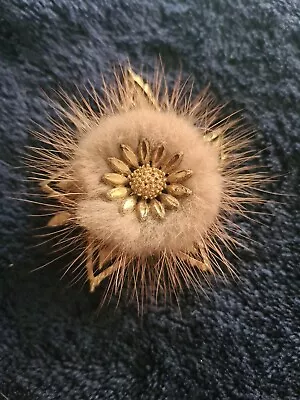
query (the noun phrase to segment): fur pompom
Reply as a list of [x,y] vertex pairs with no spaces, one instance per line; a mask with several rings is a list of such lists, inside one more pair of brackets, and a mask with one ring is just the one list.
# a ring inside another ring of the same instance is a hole
[[158,71],[152,87],[128,66],[115,75],[115,83],[108,85],[104,82],[104,94],[101,98],[93,89],[88,93],[93,105],[81,95],[77,101],[64,95],[65,107],[58,110],[64,115],[64,122],[55,123],[56,130],[35,134],[46,146],[33,149],[29,162],[44,194],[55,213],[48,223],[50,227],[65,226],[67,234],[81,230],[80,239],[83,243],[82,258],[85,264],[86,276],[92,292],[106,278],[110,280],[105,297],[110,293],[120,294],[126,279],[132,281],[133,293],[141,302],[145,296],[156,296],[160,292],[177,294],[185,285],[197,290],[201,285],[203,273],[216,273],[225,267],[234,272],[224,255],[224,249],[231,249],[238,244],[237,238],[232,236],[232,215],[246,215],[246,205],[263,201],[258,194],[260,186],[265,179],[263,174],[257,173],[251,162],[256,156],[249,148],[251,134],[235,117],[222,118],[222,107],[216,107],[210,95],[205,91],[192,101],[192,91],[178,80],[172,92],[168,91],[162,72]]

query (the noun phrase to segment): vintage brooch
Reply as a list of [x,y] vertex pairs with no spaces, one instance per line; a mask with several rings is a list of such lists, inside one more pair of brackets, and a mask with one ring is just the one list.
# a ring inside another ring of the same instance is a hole
[[200,288],[205,274],[224,273],[224,266],[233,274],[233,269],[224,254],[224,249],[238,246],[238,238],[231,232],[237,230],[231,216],[247,214],[247,203],[262,202],[258,190],[265,178],[251,162],[256,156],[249,146],[251,132],[242,126],[238,118],[223,115],[222,107],[216,106],[206,90],[193,100],[192,90],[178,81],[173,90],[169,92],[162,72],[158,71],[151,85],[128,66],[115,75],[115,82],[109,85],[105,83],[101,97],[92,87],[87,97],[80,95],[78,100],[64,96],[65,107],[59,106],[60,119],[54,122],[54,130],[35,133],[42,144],[33,149],[29,161],[34,178],[38,180],[45,201],[53,214],[48,223],[48,227],[63,227],[62,247],[80,243],[81,253],[71,265],[84,269],[92,293],[104,279],[108,280],[105,295],[120,293],[124,285],[132,288],[131,294],[141,302],[146,296],[157,297],[159,293],[177,295],[183,287]]

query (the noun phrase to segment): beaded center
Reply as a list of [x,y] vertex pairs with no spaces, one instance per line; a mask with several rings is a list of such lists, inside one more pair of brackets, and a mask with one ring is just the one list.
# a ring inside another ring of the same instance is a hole
[[140,167],[133,172],[129,177],[129,184],[132,190],[136,195],[140,196],[145,199],[152,199],[156,197],[162,193],[166,186],[166,176],[164,172],[157,168],[151,166],[148,164]]

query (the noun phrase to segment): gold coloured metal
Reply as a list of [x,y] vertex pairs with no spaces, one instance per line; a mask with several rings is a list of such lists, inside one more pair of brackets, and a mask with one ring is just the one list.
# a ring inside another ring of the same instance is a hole
[[160,167],[166,155],[166,151],[164,145],[162,144],[160,144],[154,149],[151,160],[151,165],[154,167]]
[[69,212],[65,211],[62,211],[57,213],[48,221],[47,226],[50,227],[55,227],[60,226],[66,223],[69,218],[71,217],[71,214]]
[[169,183],[180,183],[188,179],[192,176],[193,172],[192,170],[180,170],[182,171],[177,171],[173,173],[170,174],[167,179]]
[[129,167],[126,163],[119,159],[114,157],[111,157],[107,159],[108,164],[109,164],[113,171],[123,174],[128,175],[132,172],[131,171]]
[[173,196],[169,194],[165,194],[163,192],[160,196],[160,200],[163,205],[167,208],[179,208],[180,204],[179,200]]
[[166,173],[170,173],[177,169],[177,168],[180,164],[183,158],[183,154],[182,152],[174,154],[164,165],[163,163],[163,168]]
[[123,199],[127,197],[129,195],[130,191],[130,189],[126,187],[122,186],[118,186],[118,187],[111,189],[106,193],[108,199],[111,200]]
[[169,185],[168,191],[171,195],[176,196],[182,196],[191,195],[192,193],[192,191],[188,188],[181,184],[174,184],[176,183]]
[[146,165],[147,166],[142,166],[137,169],[130,175],[129,180],[129,184],[133,192],[137,195],[145,199],[153,199],[163,192],[166,186],[166,180],[165,173],[159,169]]
[[135,209],[137,202],[137,196],[133,195],[128,196],[130,197],[125,198],[121,206],[121,212],[124,214],[131,212]]
[[142,222],[147,220],[150,215],[159,219],[164,219],[167,213],[166,210],[175,210],[180,207],[180,203],[184,201],[184,197],[191,195],[193,191],[182,184],[193,175],[193,171],[189,169],[177,170],[181,163],[184,156],[183,152],[178,152],[172,155],[168,154],[166,147],[162,143],[152,146],[147,138],[141,138],[135,151],[129,146],[123,143],[120,146],[121,156],[123,160],[113,157],[107,159],[108,164],[114,172],[104,174],[102,180],[109,185],[113,186],[106,194],[108,200],[123,200],[120,206],[120,213],[124,215],[135,210],[138,218]]
[[129,179],[125,176],[120,174],[114,173],[106,173],[102,178],[102,180],[106,183],[116,186],[123,185],[127,184],[128,180]]
[[137,156],[130,147],[124,144],[121,144],[120,146],[123,158],[129,165],[134,167],[137,168],[139,167],[139,164]]
[[143,165],[148,164],[149,164],[151,157],[151,150],[149,141],[145,138],[141,139],[138,146],[137,153],[139,160]]
[[149,205],[145,199],[144,199],[140,201],[139,201],[137,205],[137,210],[138,216],[141,221],[145,221],[148,217],[150,208]]
[[128,74],[130,78],[144,93],[152,105],[158,110],[160,110],[160,106],[159,106],[158,102],[154,96],[150,86],[148,83],[145,83],[141,76],[137,75],[131,68],[128,68]]
[[155,216],[160,217],[158,218],[163,219],[165,216],[165,209],[163,204],[159,201],[155,199],[153,199],[150,204],[151,209]]

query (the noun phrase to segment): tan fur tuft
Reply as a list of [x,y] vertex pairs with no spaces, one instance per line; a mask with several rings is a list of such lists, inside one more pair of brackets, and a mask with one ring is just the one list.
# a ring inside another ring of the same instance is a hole
[[[172,92],[168,91],[163,74],[158,72],[152,87],[128,66],[115,76],[116,83],[108,86],[104,81],[104,95],[101,99],[93,88],[88,92],[94,107],[81,95],[76,101],[63,94],[65,107],[59,106],[58,111],[64,118],[58,122],[53,119],[54,128],[52,132],[40,132],[35,134],[46,147],[33,148],[29,161],[34,179],[38,181],[45,197],[51,200],[48,207],[54,211],[54,215],[49,221],[48,226],[64,225],[71,231],[75,228],[81,228],[81,238],[85,247],[82,254],[92,292],[106,276],[110,279],[106,295],[120,293],[126,279],[131,280],[136,298],[141,301],[145,296],[157,296],[159,292],[177,294],[185,285],[199,290],[204,272],[223,272],[222,265],[233,271],[224,254],[223,248],[233,248],[239,243],[231,234],[232,216],[238,214],[247,216],[247,205],[263,201],[257,191],[266,178],[251,165],[256,156],[249,148],[251,133],[243,127],[237,117],[222,118],[222,107],[216,107],[206,90],[192,101],[192,91],[178,81]],[[191,195],[179,197],[174,209],[165,211],[163,206],[156,202],[157,211],[161,218],[148,218],[144,221],[139,220],[134,212],[120,214],[120,201],[110,201],[105,197],[109,187],[103,176],[112,172],[108,159],[114,157],[120,160],[120,145],[124,143],[130,159],[135,160],[134,152],[138,153],[138,146],[145,137],[152,149],[162,144],[166,150],[165,160],[177,153],[184,154],[179,168],[188,172],[185,186]]]

